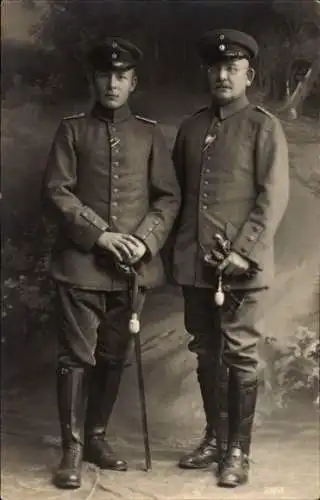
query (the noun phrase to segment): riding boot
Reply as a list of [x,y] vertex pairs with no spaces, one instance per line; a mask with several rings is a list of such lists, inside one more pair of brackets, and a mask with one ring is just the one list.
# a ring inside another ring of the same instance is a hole
[[218,472],[220,471],[228,450],[229,430],[229,407],[232,400],[233,386],[234,386],[232,378],[230,376],[230,370],[222,360],[219,369],[219,380],[215,388],[215,398],[218,403],[217,410],[215,416],[215,423],[216,445],[217,452]]
[[255,379],[249,381],[242,378],[241,374],[234,372],[233,375],[235,383],[235,389],[233,397],[233,403],[230,408],[229,417],[229,441],[227,454],[221,468],[218,481],[218,485],[224,487],[234,487],[248,482],[250,447],[257,395],[257,380]]
[[216,387],[219,382],[219,397],[226,402],[227,398],[226,390],[227,374],[224,366],[220,375],[219,361],[207,356],[198,356],[198,364],[197,373],[203,404],[204,411],[206,418],[206,426],[204,436],[198,446],[190,452],[182,456],[179,462],[179,467],[184,468],[201,469],[206,468],[218,460],[218,454],[215,429],[216,425],[218,408],[217,393]]
[[80,421],[81,421],[84,399],[84,378],[85,372],[84,368],[78,367],[59,367],[57,373],[57,384],[58,406],[59,415],[61,430],[63,456],[60,465],[53,478],[53,482],[57,487],[65,489],[75,489],[81,487],[82,445],[80,435]]
[[84,460],[93,463],[103,469],[109,469],[121,471],[127,470],[127,463],[118,457],[105,439],[106,429],[117,397],[124,367],[124,360],[115,361],[98,358],[95,367],[93,367],[90,375],[88,391],[88,399],[85,424]]

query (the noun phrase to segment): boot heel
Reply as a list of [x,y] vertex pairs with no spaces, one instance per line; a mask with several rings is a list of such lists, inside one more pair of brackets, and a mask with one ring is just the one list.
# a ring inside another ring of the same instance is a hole
[[125,471],[128,469],[128,465],[126,461],[118,457],[106,440],[102,436],[102,439],[96,436],[91,439],[85,443],[83,459],[88,462],[92,463],[96,465],[103,470],[108,469],[118,471]]

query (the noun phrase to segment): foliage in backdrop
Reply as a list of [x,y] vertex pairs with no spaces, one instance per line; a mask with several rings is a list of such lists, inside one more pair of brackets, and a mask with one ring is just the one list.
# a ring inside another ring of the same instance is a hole
[[[296,83],[297,63],[311,64],[319,55],[320,33],[319,3],[314,0],[298,0],[287,2],[278,0],[242,1],[192,1],[174,0],[141,2],[134,0],[121,1],[115,0],[104,0],[97,2],[89,2],[85,0],[51,0],[43,11],[41,20],[33,28],[33,36],[37,43],[30,50],[30,57],[26,59],[25,48],[4,46],[4,52],[21,52],[21,68],[15,67],[14,58],[8,56],[9,63],[4,68],[4,91],[12,85],[15,74],[19,74],[23,81],[36,83],[42,87],[50,88],[55,98],[80,98],[87,95],[84,53],[90,45],[106,36],[122,35],[131,39],[143,48],[145,59],[140,71],[142,83],[146,88],[154,88],[176,86],[196,91],[200,89],[200,64],[193,43],[204,30],[222,26],[244,29],[256,37],[261,47],[257,65],[257,85],[262,92],[272,99],[283,99],[286,94],[286,81],[292,91]],[[28,9],[37,9],[37,3],[24,0]],[[311,93],[320,94],[318,78]]]
[[[310,63],[315,59],[319,40],[319,28],[313,1],[306,0],[294,2],[288,11],[288,2],[208,2],[204,3],[193,1],[187,3],[177,0],[139,2],[135,1],[120,2],[112,0],[98,2],[51,0],[40,21],[33,29],[36,43],[30,46],[9,41],[3,42],[3,115],[2,130],[4,175],[3,190],[6,201],[3,212],[4,239],[2,248],[3,276],[2,340],[8,359],[14,359],[17,343],[22,347],[38,338],[47,338],[54,330],[54,300],[53,285],[48,275],[48,257],[55,230],[39,216],[42,210],[39,197],[41,176],[55,128],[68,102],[87,98],[87,92],[83,54],[90,44],[107,35],[121,34],[130,38],[143,48],[146,60],[140,72],[143,98],[144,91],[157,93],[162,88],[171,109],[173,102],[168,100],[168,88],[185,89],[188,100],[203,90],[199,62],[194,50],[194,41],[203,30],[223,25],[247,30],[257,37],[262,49],[257,64],[257,85],[260,93],[270,99],[283,100],[286,90],[286,82],[294,77],[292,73],[296,61],[301,59]],[[266,339],[262,348],[266,361],[262,376],[265,389],[275,404],[283,405],[288,394],[300,390],[309,391],[316,398],[319,379],[316,368],[319,360],[319,343],[316,333],[305,327],[293,333],[292,343],[283,347],[274,339]],[[28,9],[37,9],[37,2],[24,0]],[[315,87],[313,99],[319,99],[319,88]],[[49,106],[50,121],[44,113],[45,106]],[[179,109],[176,114],[180,120],[182,113]]]

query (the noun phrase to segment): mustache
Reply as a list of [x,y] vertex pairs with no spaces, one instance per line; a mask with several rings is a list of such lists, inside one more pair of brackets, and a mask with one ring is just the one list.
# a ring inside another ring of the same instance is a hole
[[220,82],[216,82],[218,83],[214,86],[217,88],[230,89],[231,87],[231,86],[225,83]]

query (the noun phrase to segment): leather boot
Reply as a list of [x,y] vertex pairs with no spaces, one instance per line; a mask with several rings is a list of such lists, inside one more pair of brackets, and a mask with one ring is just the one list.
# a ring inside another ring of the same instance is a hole
[[213,428],[207,426],[205,430],[205,434],[200,443],[195,449],[188,453],[187,453],[180,458],[178,465],[180,468],[189,469],[203,469],[208,467],[212,464],[217,460],[217,454],[215,434]]
[[215,389],[215,397],[218,403],[215,421],[216,443],[217,452],[218,472],[220,472],[222,465],[227,453],[228,448],[229,426],[229,411],[230,401],[231,403],[233,398],[234,384],[232,379],[230,376],[230,371],[226,364],[222,361],[220,365],[219,379]]
[[82,412],[84,399],[83,388],[85,372],[83,368],[67,367],[59,367],[57,374],[58,407],[61,430],[63,456],[60,464],[53,478],[53,483],[58,487],[64,489],[75,489],[81,487],[82,445],[80,435],[80,423]]
[[121,471],[127,470],[127,463],[117,456],[105,439],[107,425],[112,412],[113,407],[117,397],[124,366],[124,361],[112,361],[101,359],[97,359],[96,365],[92,370],[89,382],[87,410],[86,414],[85,427],[84,460],[93,463],[102,469],[109,469]]
[[236,391],[234,394],[234,405],[230,410],[229,419],[230,425],[229,430],[230,436],[227,454],[221,468],[218,481],[218,485],[222,487],[236,487],[248,481],[250,448],[253,422],[257,397],[257,380],[246,381],[239,374],[234,373]]
[[224,366],[223,371],[223,376],[217,360],[215,360],[211,357],[203,356],[199,356],[197,374],[200,387],[204,410],[207,423],[204,436],[199,445],[192,451],[182,456],[178,464],[180,468],[201,469],[206,468],[218,460],[218,454],[215,429],[216,425],[218,408],[217,393],[217,382],[219,376],[220,382],[219,395],[225,403],[227,400],[227,373]]

